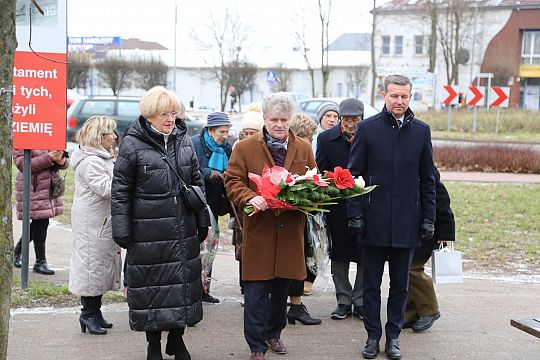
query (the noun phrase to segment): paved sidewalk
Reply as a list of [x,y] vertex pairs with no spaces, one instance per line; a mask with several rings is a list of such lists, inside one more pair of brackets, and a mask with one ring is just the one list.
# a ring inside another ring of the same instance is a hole
[[[462,284],[436,285],[442,316],[429,331],[417,334],[409,330],[403,331],[401,338],[404,359],[427,360],[438,359],[509,359],[532,360],[540,358],[540,340],[509,325],[510,318],[520,319],[540,316],[539,298],[540,283],[528,283],[468,279]],[[13,310],[10,325],[8,359],[77,359],[84,360],[107,359],[145,359],[146,345],[144,334],[129,330],[127,304],[120,303],[103,307],[104,315],[115,324],[106,336],[94,336],[81,333],[78,322],[79,308]],[[243,336],[243,318],[238,285],[238,266],[230,245],[224,245],[215,260],[213,294],[222,300],[221,304],[204,306],[204,320],[196,326],[188,329],[185,338],[193,359],[248,359],[249,351]],[[268,354],[267,359],[296,360],[319,359],[360,359],[366,333],[360,320],[351,318],[341,321],[332,320],[329,315],[336,305],[332,286],[328,286],[320,277],[315,283],[313,295],[303,299],[313,316],[322,317],[323,323],[319,326],[287,325],[282,337],[290,352],[283,356]],[[65,284],[68,273],[71,233],[68,229],[54,227],[49,230],[48,245],[49,261],[57,271],[56,275],[47,277],[30,273],[32,278]],[[384,304],[387,296],[388,280],[386,275],[382,295]],[[21,225],[17,222],[14,228],[17,237]],[[383,307],[382,320],[386,317]],[[378,358],[386,358],[382,352]],[[354,270],[350,272],[353,280]]]

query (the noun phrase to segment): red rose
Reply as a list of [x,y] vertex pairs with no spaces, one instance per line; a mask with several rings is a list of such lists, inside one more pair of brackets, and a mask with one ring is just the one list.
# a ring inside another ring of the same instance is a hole
[[354,179],[350,173],[349,169],[344,169],[338,166],[334,168],[334,172],[327,171],[327,176],[333,180],[337,188],[342,189],[349,188],[353,188],[355,184]]

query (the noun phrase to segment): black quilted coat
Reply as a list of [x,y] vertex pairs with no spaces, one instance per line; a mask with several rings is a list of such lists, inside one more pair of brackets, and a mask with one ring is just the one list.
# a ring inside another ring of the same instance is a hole
[[195,152],[190,137],[186,135],[186,125],[179,119],[165,146],[163,136],[152,130],[145,118],[141,117],[128,129],[120,147],[118,159],[115,164],[112,186],[112,216],[113,238],[121,246],[128,249],[128,302],[131,329],[138,331],[155,331],[177,329],[198,323],[203,317],[201,298],[202,291],[200,250],[197,229],[208,226],[208,214],[205,210],[200,216],[190,212],[181,196],[179,180],[166,162],[165,157],[186,183],[204,186]]

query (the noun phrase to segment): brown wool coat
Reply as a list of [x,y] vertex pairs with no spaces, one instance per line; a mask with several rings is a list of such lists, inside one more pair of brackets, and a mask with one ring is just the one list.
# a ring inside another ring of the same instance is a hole
[[[243,221],[242,270],[243,280],[251,281],[284,278],[302,280],[306,277],[304,254],[304,235],[305,215],[298,211],[278,211],[268,210],[249,217],[244,213]],[[263,134],[261,133],[236,143],[226,170],[225,187],[230,200],[242,209],[250,199],[256,196],[256,185],[247,178],[249,172],[261,175],[264,164],[275,167],[275,163],[264,141]],[[288,147],[284,167],[292,173],[305,174],[307,167],[312,168],[316,166],[311,145],[306,141],[295,136],[289,131]]]

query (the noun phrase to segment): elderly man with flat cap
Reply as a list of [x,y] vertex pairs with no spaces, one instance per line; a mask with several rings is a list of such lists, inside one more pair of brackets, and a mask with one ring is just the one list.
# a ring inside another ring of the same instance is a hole
[[[345,202],[340,202],[339,204],[329,207],[330,211],[327,215],[327,223],[332,239],[330,260],[337,301],[337,307],[331,314],[331,319],[341,320],[352,314],[363,321],[363,283],[360,247],[356,243],[357,236],[347,232],[348,216]],[[346,169],[349,159],[349,155],[354,134],[359,123],[363,119],[364,111],[363,103],[359,100],[354,98],[350,98],[341,102],[339,109],[340,121],[333,127],[319,135],[316,156],[316,161],[320,171],[334,171],[334,167],[339,166]],[[351,261],[357,263],[357,270],[354,285],[349,282],[349,269]]]

